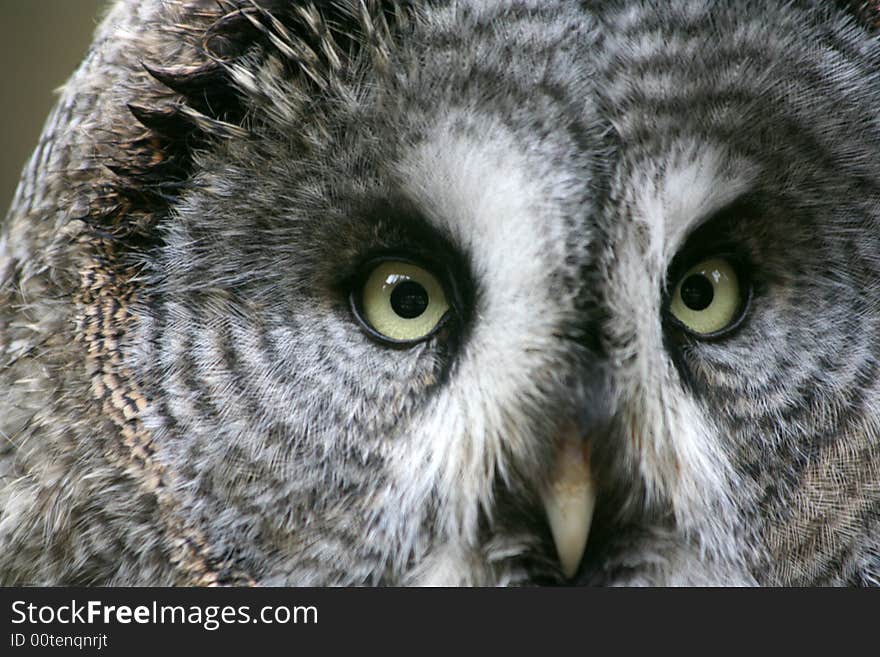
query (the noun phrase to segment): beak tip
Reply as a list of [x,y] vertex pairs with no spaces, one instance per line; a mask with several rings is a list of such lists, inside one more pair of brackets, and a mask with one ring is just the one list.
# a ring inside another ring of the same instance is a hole
[[575,499],[569,498],[563,509],[558,506],[554,509],[554,502],[544,503],[555,544],[562,572],[567,579],[573,577],[579,568],[586,546],[589,535],[594,503],[591,486],[589,490],[585,490]]
[[580,564],[581,558],[571,559],[565,560],[560,557],[561,567],[562,572],[565,578],[568,579],[572,579],[578,570]]
[[566,579],[571,579],[578,571],[587,542],[595,506],[596,494],[585,450],[573,443],[567,442],[561,447],[553,480],[543,494],[544,507],[555,544],[562,572]]

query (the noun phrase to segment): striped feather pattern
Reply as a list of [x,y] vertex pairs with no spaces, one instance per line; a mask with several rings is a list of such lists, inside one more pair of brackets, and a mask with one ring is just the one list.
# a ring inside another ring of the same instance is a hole
[[[880,224],[877,3],[819,1],[340,0],[326,3],[292,0],[139,2],[119,1],[101,25],[88,57],[68,83],[27,168],[0,236],[0,541],[0,582],[29,584],[498,585],[563,582],[539,495],[552,471],[557,435],[573,422],[581,429],[599,491],[593,530],[574,583],[609,585],[875,585],[880,583]],[[380,343],[361,330],[350,298],[377,256],[417,261],[443,280],[455,311],[441,332],[407,349]],[[699,339],[670,320],[669,299],[683,270],[717,254],[737,261],[750,300],[741,324],[718,339]]]

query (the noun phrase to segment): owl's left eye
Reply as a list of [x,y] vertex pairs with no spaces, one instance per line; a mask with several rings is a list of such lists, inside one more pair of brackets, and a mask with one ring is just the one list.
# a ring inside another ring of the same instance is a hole
[[669,312],[676,323],[693,335],[702,338],[713,338],[725,335],[736,327],[744,315],[746,309],[750,291],[746,280],[742,280],[735,262],[723,256],[716,256],[701,261],[688,269],[679,279],[673,289],[669,305]]
[[370,335],[388,343],[400,345],[412,345],[427,339],[436,333],[449,314],[450,306],[443,286],[438,278],[425,268],[407,261],[387,259],[375,263],[364,278],[361,287],[353,290],[351,298],[352,309],[360,322]]

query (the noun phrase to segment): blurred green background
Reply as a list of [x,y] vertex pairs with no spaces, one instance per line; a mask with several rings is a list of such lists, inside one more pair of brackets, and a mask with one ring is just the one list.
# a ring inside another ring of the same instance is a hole
[[76,68],[86,51],[99,16],[103,14],[108,0],[0,0],[0,61],[4,62],[0,114],[0,220],[4,217],[10,203],[22,168],[36,143],[46,117],[56,97],[54,92]]

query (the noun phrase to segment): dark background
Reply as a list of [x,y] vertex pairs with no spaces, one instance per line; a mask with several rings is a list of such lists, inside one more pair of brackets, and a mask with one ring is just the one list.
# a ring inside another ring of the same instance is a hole
[[[691,655],[869,655],[877,642],[877,596],[870,591],[835,590],[615,589],[538,588],[518,589],[326,589],[258,588],[254,589],[158,588],[0,588],[0,654],[152,655],[156,656],[275,655],[382,655],[480,657],[527,655],[531,657],[662,655],[685,657]],[[12,611],[15,601],[42,606],[70,605],[73,599],[83,606],[91,599],[109,605],[198,605],[249,605],[253,612],[265,605],[312,605],[318,608],[318,624],[232,624],[210,632],[198,625],[108,624],[12,624],[21,617]],[[11,648],[12,634],[108,635],[108,649]]]
[[55,92],[75,69],[84,55],[100,17],[109,3],[105,0],[0,0],[0,74],[2,94],[0,98],[0,222],[6,214],[22,169],[36,143],[46,117],[57,96]]

